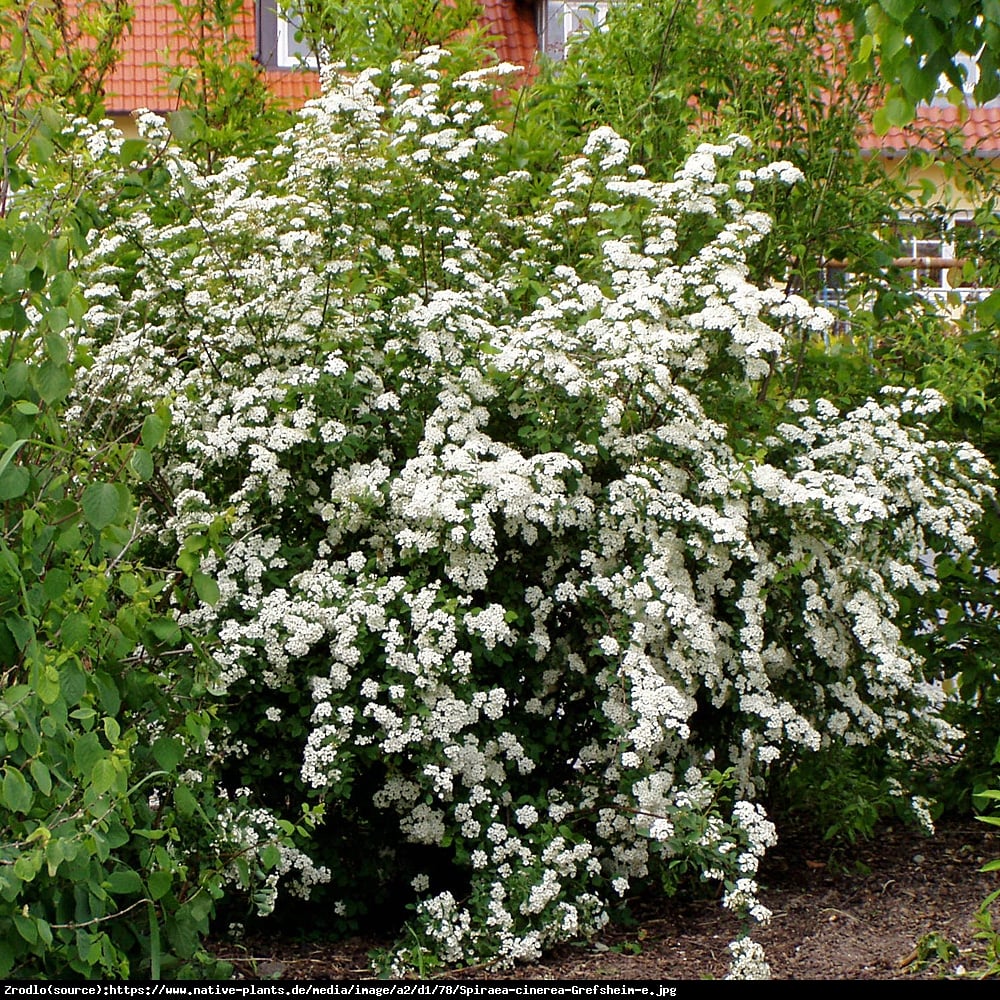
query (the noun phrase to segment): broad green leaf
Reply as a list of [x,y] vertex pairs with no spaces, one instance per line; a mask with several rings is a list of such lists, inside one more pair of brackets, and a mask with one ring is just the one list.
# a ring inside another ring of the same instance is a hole
[[51,404],[64,399],[71,389],[71,379],[65,366],[50,360],[45,362],[38,370],[35,381],[39,394],[45,403]]
[[45,859],[48,871],[50,877],[54,877],[63,861],[66,860],[63,840],[59,837],[54,837],[45,846]]
[[38,939],[37,929],[35,919],[22,913],[13,913],[13,920],[18,933],[24,940],[33,945],[37,943]]
[[9,366],[4,374],[4,383],[7,394],[14,398],[18,398],[22,396],[27,386],[30,373],[28,366],[22,361],[15,361]]
[[62,333],[68,326],[70,321],[68,312],[66,308],[62,306],[53,306],[47,312],[45,318],[49,329],[52,333],[57,335]]
[[152,755],[161,769],[168,772],[173,771],[184,756],[185,750],[183,743],[178,739],[164,736],[156,740],[152,747]]
[[34,629],[31,623],[20,615],[13,613],[4,617],[3,622],[13,637],[19,650],[23,652],[34,635]]
[[149,895],[154,901],[162,898],[170,891],[170,887],[172,880],[172,872],[161,870],[151,872],[147,880],[147,886]]
[[85,778],[89,777],[98,761],[105,757],[105,752],[96,733],[91,732],[82,735],[77,740],[73,749],[73,755],[76,766],[80,774]]
[[150,628],[153,634],[160,642],[167,644],[173,644],[180,640],[181,636],[181,631],[177,624],[174,620],[167,618],[158,618],[151,621]]
[[174,788],[174,803],[180,816],[184,818],[188,818],[192,816],[196,810],[197,804],[196,799],[187,785],[180,783]]
[[35,689],[40,700],[46,705],[54,705],[60,697],[61,691],[61,679],[59,671],[48,665],[41,673],[36,682]]
[[15,499],[24,495],[30,486],[31,476],[27,469],[20,466],[8,466],[0,475],[0,502]]
[[220,592],[218,584],[212,577],[200,572],[196,572],[193,577],[195,589],[200,599],[205,603],[214,606],[220,600]]
[[44,762],[35,757],[30,764],[30,772],[33,780],[36,786],[43,795],[47,796],[51,793],[52,787],[52,783],[50,771]]
[[99,794],[109,791],[114,786],[117,774],[114,763],[108,758],[104,757],[96,762],[90,776],[91,784],[95,791]]
[[154,466],[152,458],[149,452],[144,448],[136,448],[132,453],[129,459],[129,466],[138,479],[142,482],[147,482],[152,478],[154,470]]
[[8,766],[4,768],[5,773],[2,785],[3,804],[10,810],[20,813],[26,813],[30,810],[33,800],[33,794],[30,787],[22,774],[15,768]]
[[141,431],[141,438],[143,446],[149,450],[153,450],[162,444],[166,435],[167,425],[157,414],[149,414],[144,420]]
[[129,870],[113,872],[107,879],[109,891],[116,895],[138,895],[142,893],[142,882],[140,877],[136,872]]
[[41,869],[43,861],[43,853],[40,849],[30,852],[24,852],[18,856],[13,866],[14,874],[20,881],[31,882]]
[[121,512],[121,502],[119,492],[113,483],[94,483],[87,485],[82,496],[82,507],[85,519],[94,529],[99,530],[113,523],[119,516]]
[[60,630],[60,636],[66,648],[72,650],[81,649],[85,644],[90,634],[91,623],[88,616],[81,612],[71,612],[63,620]]
[[53,306],[65,306],[75,286],[75,280],[72,274],[68,271],[63,270],[54,275],[50,282],[48,290],[48,297]]
[[6,266],[0,276],[0,292],[10,296],[17,295],[27,288],[28,282],[28,273],[22,265],[17,263],[11,263]]
[[116,719],[107,715],[103,720],[103,726],[105,735],[109,742],[113,746],[119,742],[121,735],[121,729],[120,725]]
[[902,24],[912,13],[916,6],[916,0],[880,0],[880,5],[890,17],[898,23]]

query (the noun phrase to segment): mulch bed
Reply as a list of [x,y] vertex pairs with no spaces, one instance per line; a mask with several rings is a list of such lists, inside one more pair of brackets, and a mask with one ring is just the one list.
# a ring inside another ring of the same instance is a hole
[[[897,825],[882,827],[874,838],[831,856],[829,846],[808,835],[786,832],[761,869],[762,901],[774,911],[770,927],[756,929],[753,937],[764,946],[774,979],[926,979],[982,975],[985,943],[976,939],[976,916],[986,895],[1000,887],[1000,874],[979,872],[984,862],[1000,856],[1000,830],[971,820],[941,824],[932,839],[912,828]],[[636,900],[629,926],[613,926],[595,941],[560,947],[540,962],[502,973],[483,968],[450,971],[438,978],[493,982],[527,980],[713,980],[725,976],[729,958],[727,944],[739,933],[740,924],[713,899]],[[389,942],[360,938],[320,944],[256,935],[239,944],[221,942],[212,950],[234,964],[236,979],[355,980],[371,977],[368,952]],[[1000,930],[1000,903],[992,907],[993,925]]]

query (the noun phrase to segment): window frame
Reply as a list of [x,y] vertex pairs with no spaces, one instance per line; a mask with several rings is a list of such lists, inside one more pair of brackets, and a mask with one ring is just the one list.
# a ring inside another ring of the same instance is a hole
[[539,51],[544,55],[556,61],[564,59],[573,38],[595,29],[600,29],[605,22],[611,0],[541,0],[536,5],[536,29]]
[[297,29],[295,15],[288,9],[292,4],[287,0],[257,0],[256,6],[257,22],[257,59],[268,70],[292,71],[296,70],[317,71],[318,60],[305,41],[296,42],[294,36]]

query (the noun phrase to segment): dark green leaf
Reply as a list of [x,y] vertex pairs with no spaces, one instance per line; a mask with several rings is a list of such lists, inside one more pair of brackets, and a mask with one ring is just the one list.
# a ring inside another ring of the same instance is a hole
[[142,882],[140,877],[135,871],[127,870],[112,873],[107,879],[109,891],[116,895],[140,895],[142,891]]
[[94,528],[99,530],[114,522],[121,512],[120,495],[114,484],[106,483],[91,483],[85,488],[82,498],[82,507],[85,519]]
[[154,758],[161,769],[168,772],[172,772],[183,758],[185,751],[183,743],[179,739],[168,737],[159,737],[152,746],[152,751]]
[[151,899],[158,900],[164,897],[170,890],[172,879],[172,872],[161,870],[151,872],[147,880],[148,893]]
[[35,380],[39,394],[46,403],[51,404],[63,399],[68,394],[71,387],[71,380],[65,365],[50,360],[45,362],[38,370]]

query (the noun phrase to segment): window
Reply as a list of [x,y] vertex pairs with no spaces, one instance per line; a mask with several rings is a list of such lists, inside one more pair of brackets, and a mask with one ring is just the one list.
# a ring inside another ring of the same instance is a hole
[[896,227],[899,243],[899,256],[896,263],[910,274],[914,288],[931,297],[944,297],[957,294],[962,301],[979,296],[976,284],[966,276],[965,264],[974,252],[974,245],[981,234],[969,212],[948,213],[941,211],[901,218]]
[[296,40],[300,25],[295,9],[294,0],[257,0],[257,30],[258,58],[261,64],[268,68],[275,69],[317,68],[317,60],[307,40]]
[[[955,57],[955,62],[964,72],[962,87],[958,88],[961,92],[961,100],[952,92],[957,88],[943,75],[940,79],[937,92],[929,105],[933,107],[950,107],[956,99],[970,107],[975,106],[973,91],[980,79],[980,68],[978,64],[979,55],[971,55],[967,53],[958,53]],[[1000,107],[1000,97],[995,97],[981,106],[988,108],[995,108]]]
[[[992,229],[982,230],[969,211],[951,211],[943,208],[901,216],[892,227],[890,237],[895,236],[896,247],[893,265],[897,275],[910,280],[915,291],[927,299],[960,308],[985,296],[991,290],[980,285],[977,255],[982,253],[982,239],[991,237]],[[835,317],[834,333],[848,333],[850,329],[848,302],[850,295],[855,292],[854,277],[842,262],[830,261],[822,265],[822,287],[816,298],[817,303],[830,309]]]
[[536,7],[537,30],[541,52],[554,59],[562,59],[573,36],[600,26],[605,22],[609,2],[595,0],[542,0]]

